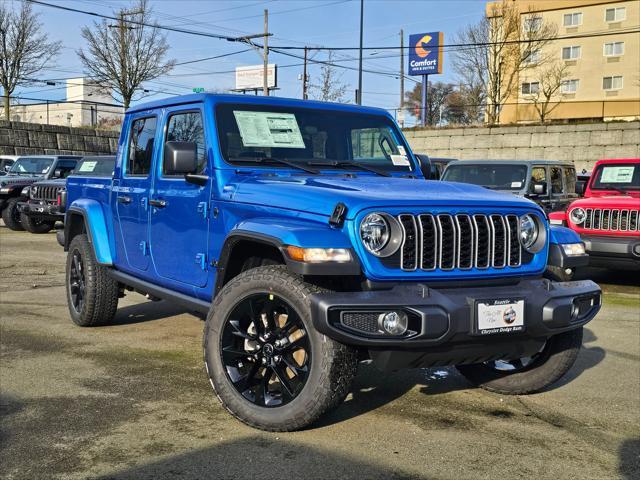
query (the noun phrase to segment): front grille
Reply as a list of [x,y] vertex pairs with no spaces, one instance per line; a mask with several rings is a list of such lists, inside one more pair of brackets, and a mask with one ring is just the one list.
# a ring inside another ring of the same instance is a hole
[[405,271],[422,270],[441,270],[448,271],[456,269],[466,270],[474,268],[483,269],[490,268],[520,267],[522,260],[522,253],[518,235],[519,221],[517,215],[451,214],[426,214],[418,215],[402,214],[397,217],[404,232],[405,240],[400,249],[400,268]]
[[31,198],[35,200],[57,201],[57,197],[59,192],[63,187],[55,186],[44,186],[36,185],[31,188]]
[[582,228],[586,230],[625,231],[640,231],[640,224],[639,220],[640,210],[608,209],[598,209],[586,208],[586,217],[584,222]]

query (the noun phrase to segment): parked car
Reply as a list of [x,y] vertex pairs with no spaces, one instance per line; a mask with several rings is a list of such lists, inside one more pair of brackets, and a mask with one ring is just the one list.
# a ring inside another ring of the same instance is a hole
[[[589,254],[589,264],[596,267],[628,269],[640,270],[640,159],[610,159],[597,161],[583,198],[572,203],[566,212],[558,212],[549,216],[552,224],[565,225],[579,234]],[[566,274],[571,275],[571,271]]]
[[357,369],[358,358],[368,357],[383,371],[452,364],[475,385],[505,394],[526,394],[546,388],[570,369],[580,349],[583,327],[600,309],[601,289],[591,281],[556,283],[541,279],[549,260],[581,264],[587,259],[577,234],[563,227],[549,228],[542,208],[527,200],[476,186],[424,181],[416,160],[397,125],[385,109],[268,97],[199,94],[154,101],[126,111],[113,178],[70,176],[67,181],[67,203],[63,244],[67,252],[66,285],[70,317],[79,326],[105,325],[114,319],[119,298],[129,289],[179,304],[207,316],[203,341],[206,371],[219,399],[234,416],[251,426],[274,431],[300,430],[346,398]]
[[448,164],[457,159],[438,157],[431,157],[426,154],[414,154],[420,163],[422,172],[425,178],[433,180],[440,180],[445,169]]
[[579,196],[583,195],[586,189],[586,185],[587,185],[590,179],[592,173],[593,172],[583,168],[581,171],[576,174],[576,192]]
[[17,158],[19,158],[18,156],[8,155],[4,155],[0,156],[0,176],[5,176]]
[[[57,221],[64,221],[64,198],[66,183],[66,178],[58,178],[38,181],[25,188],[26,194],[25,201],[17,203],[20,214],[20,223],[24,229],[32,233],[45,233],[53,229]],[[69,175],[78,176],[105,176],[112,177],[115,161],[115,156],[88,156],[81,159]]]
[[60,156],[43,155],[39,156],[22,156],[13,164],[7,175],[0,179],[0,209],[5,225],[12,230],[24,230],[20,222],[20,213],[18,209],[18,203],[26,201],[28,193],[28,187],[37,180],[47,179],[65,178],[74,167],[81,156]]
[[576,192],[576,171],[572,163],[545,160],[541,161],[527,160],[461,160],[448,164],[442,179],[446,181],[452,181],[480,185],[493,190],[508,192],[533,200],[541,206],[545,212],[564,210],[568,204],[579,196]]

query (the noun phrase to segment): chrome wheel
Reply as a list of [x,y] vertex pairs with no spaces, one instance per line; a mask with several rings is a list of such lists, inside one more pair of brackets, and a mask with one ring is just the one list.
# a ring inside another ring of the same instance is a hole
[[226,374],[236,390],[248,401],[261,407],[279,407],[292,401],[302,390],[308,378],[311,359],[311,348],[308,335],[299,314],[284,299],[272,294],[252,294],[239,301],[232,310],[224,324],[221,337],[220,352]]

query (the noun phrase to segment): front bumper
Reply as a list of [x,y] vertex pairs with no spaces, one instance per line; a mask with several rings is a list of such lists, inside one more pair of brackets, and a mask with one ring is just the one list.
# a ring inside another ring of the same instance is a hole
[[47,203],[46,201],[32,201],[18,203],[17,207],[20,212],[30,216],[52,220],[63,220],[64,214],[60,211],[60,207],[56,204]]
[[[541,349],[547,338],[580,327],[594,318],[601,306],[601,290],[593,281],[551,282],[545,279],[526,279],[514,284],[499,286],[445,288],[434,289],[422,284],[400,284],[390,290],[360,292],[316,294],[312,296],[312,320],[317,330],[341,343],[367,348],[377,366],[387,371],[401,368],[474,363],[501,358],[518,358],[535,354]],[[524,330],[517,332],[482,335],[476,329],[476,302],[480,300],[507,299],[512,298],[524,299]],[[343,324],[343,312],[382,311],[404,311],[413,323],[413,335],[402,337],[383,336],[356,330]],[[577,316],[573,314],[575,305],[579,306]]]
[[628,266],[637,268],[640,267],[640,237],[589,236],[585,235],[581,239],[585,243],[585,247],[590,256],[589,265],[594,266],[607,267],[611,268]]

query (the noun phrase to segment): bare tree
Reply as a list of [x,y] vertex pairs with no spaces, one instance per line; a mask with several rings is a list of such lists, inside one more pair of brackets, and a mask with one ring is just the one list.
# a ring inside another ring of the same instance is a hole
[[[453,93],[454,89],[453,85],[448,83],[438,82],[433,83],[429,82],[427,95],[426,110],[426,125],[434,125],[438,124],[441,118],[447,118],[447,98]],[[413,89],[405,93],[405,105],[416,117],[420,117],[420,113],[422,102],[422,97],[421,84],[416,84]]]
[[332,102],[344,103],[347,89],[347,85],[342,80],[343,74],[338,72],[336,67],[332,64],[333,58],[333,53],[329,52],[327,60],[322,66],[320,75],[319,84],[315,85],[310,85],[310,90],[313,98],[317,100]]
[[89,76],[103,89],[111,91],[114,98],[121,97],[125,109],[127,109],[135,95],[140,94],[142,83],[154,79],[173,69],[175,60],[165,60],[169,47],[166,38],[154,24],[151,16],[152,12],[146,0],[138,0],[131,10],[122,10],[117,13],[119,20],[116,24],[111,24],[104,20],[100,23],[96,22],[90,27],[82,27],[81,34],[88,44],[86,51],[79,49],[78,54]]
[[559,106],[563,96],[562,87],[568,76],[568,66],[562,61],[558,60],[536,70],[538,88],[523,96],[532,102],[542,123],[549,119],[549,115]]
[[17,87],[31,81],[30,77],[45,68],[58,54],[61,47],[61,42],[50,42],[46,33],[42,32],[42,25],[39,21],[38,14],[34,13],[29,3],[23,2],[19,11],[11,10],[8,6],[9,2],[0,2],[0,83],[3,88],[4,113],[6,120],[10,120],[10,97]]
[[466,27],[456,35],[455,43],[467,45],[454,50],[453,55],[454,68],[466,85],[471,88],[481,86],[486,98],[486,117],[489,124],[499,121],[500,111],[504,105],[518,90],[518,80],[522,72],[551,60],[549,55],[543,55],[543,47],[553,41],[557,34],[557,26],[544,20],[541,16],[531,12],[521,12],[516,3],[508,0],[493,3],[488,14],[480,22]]

